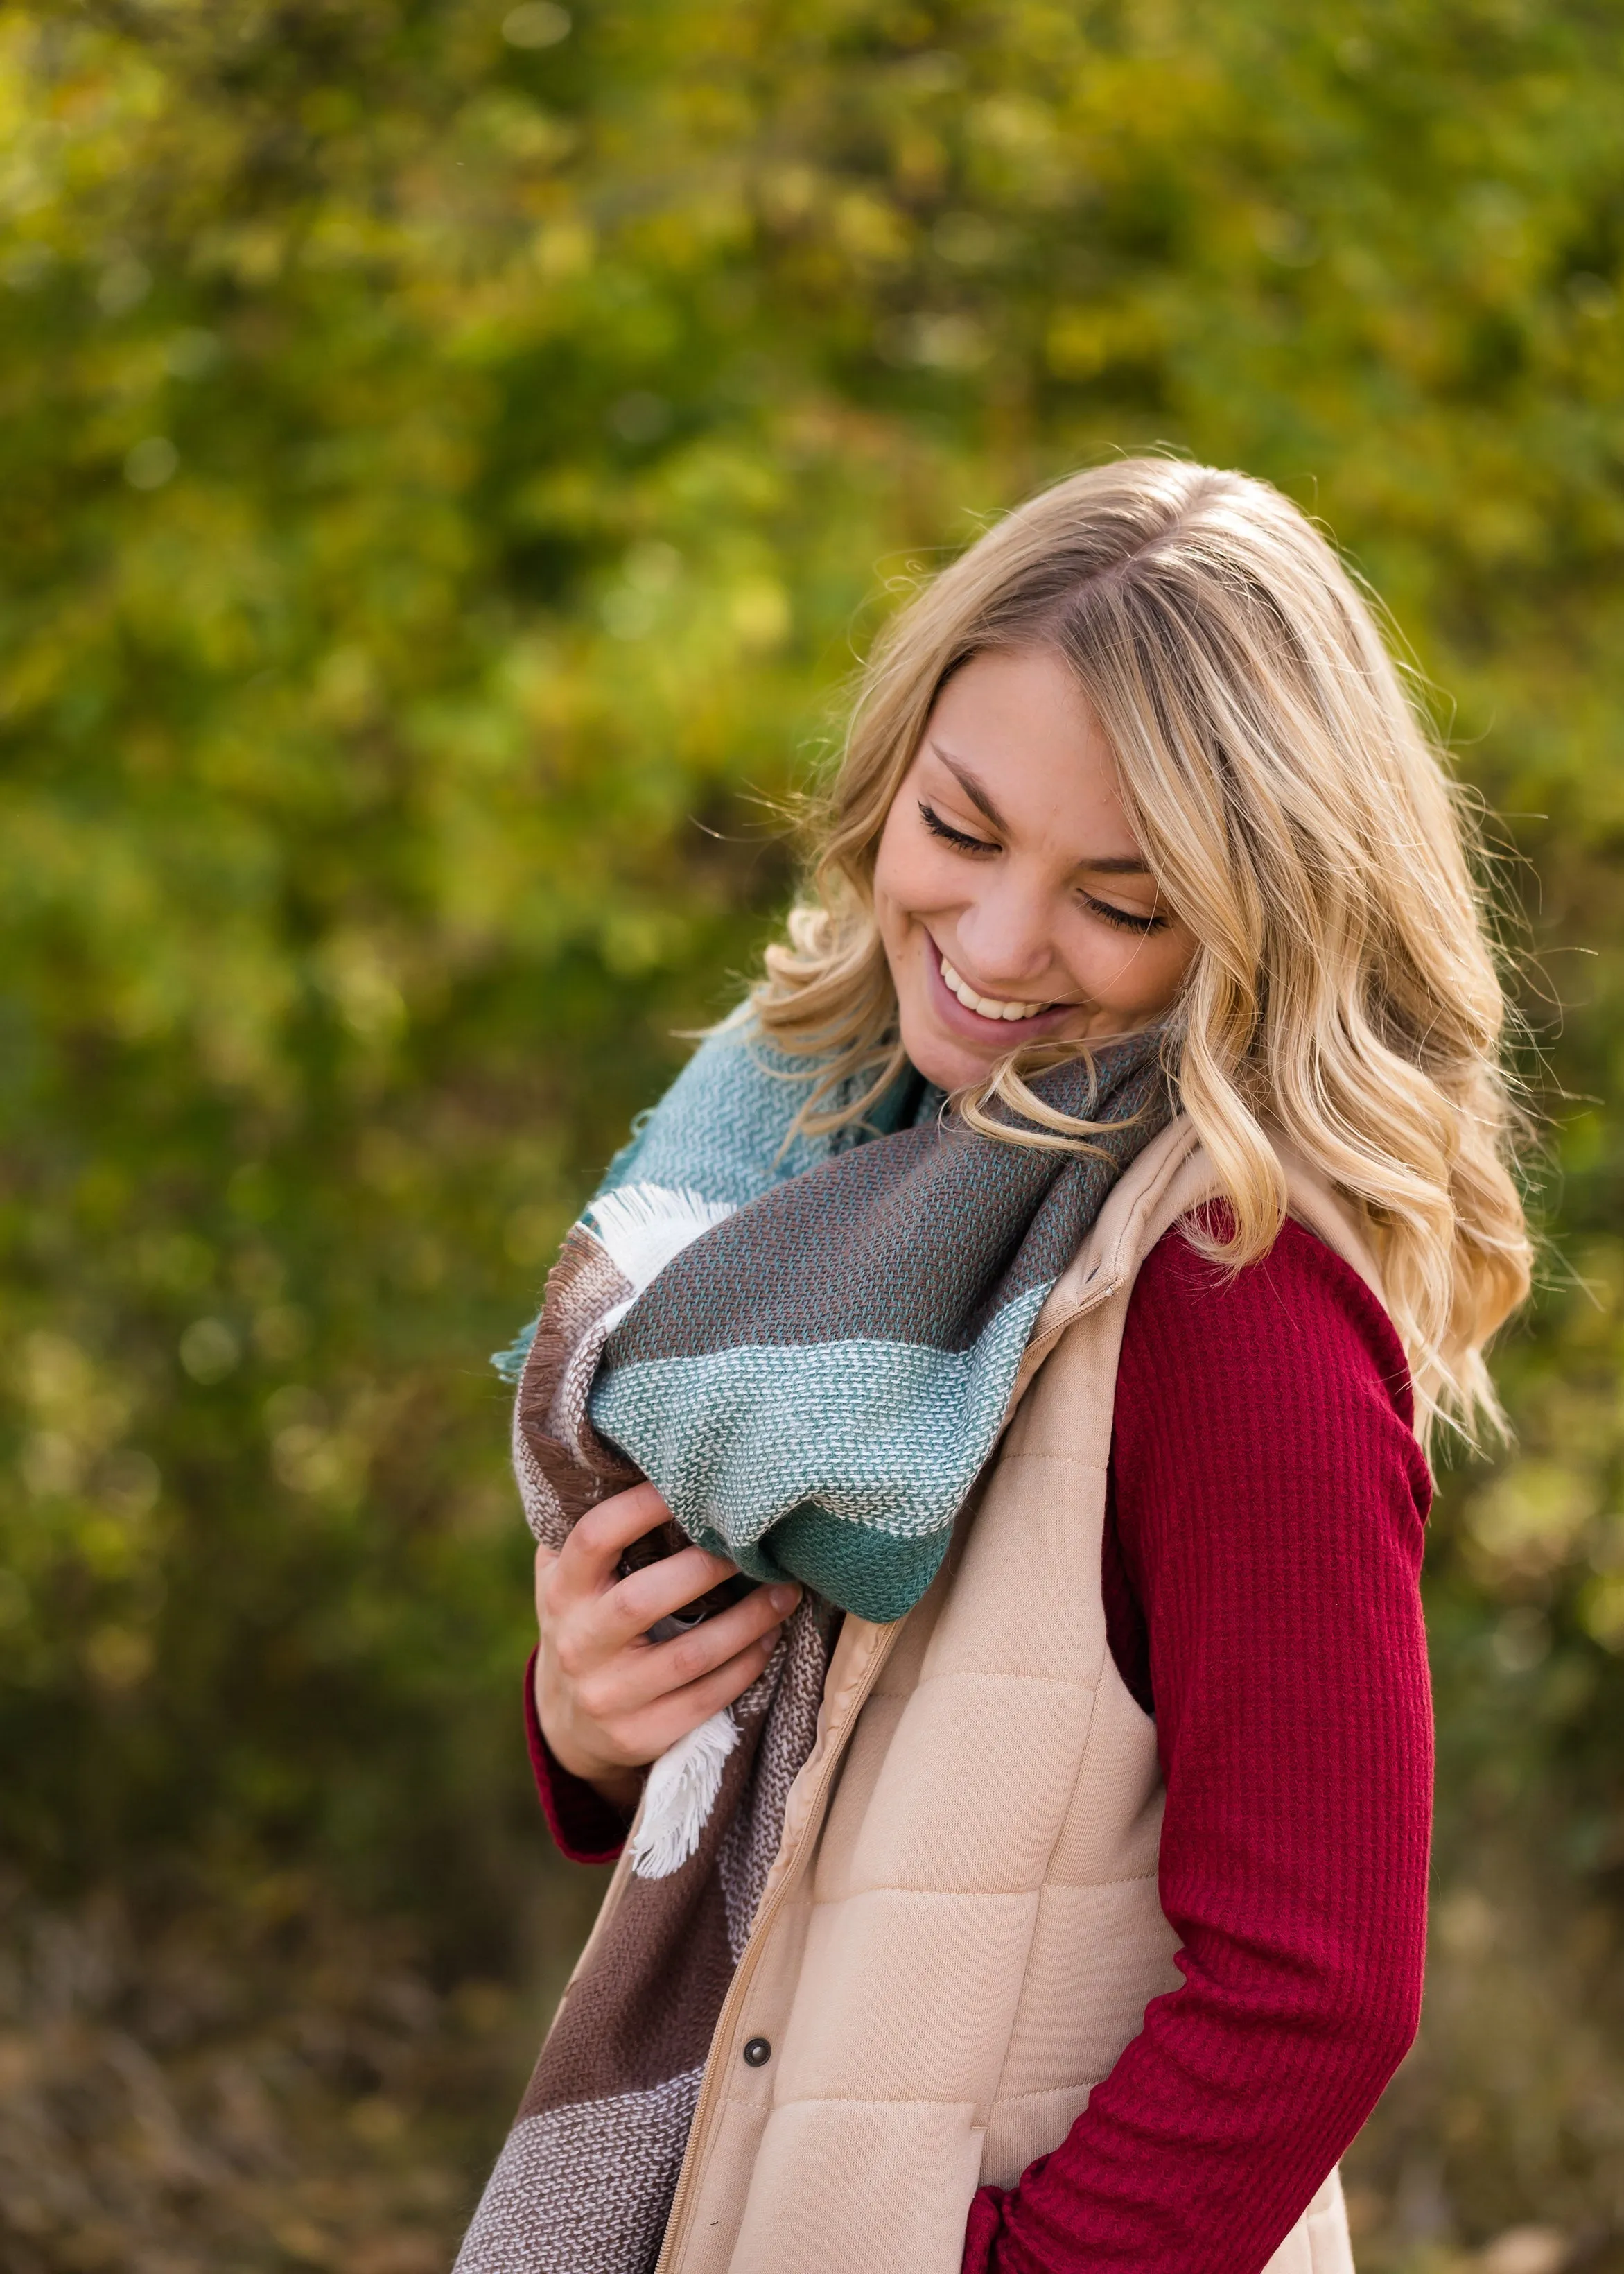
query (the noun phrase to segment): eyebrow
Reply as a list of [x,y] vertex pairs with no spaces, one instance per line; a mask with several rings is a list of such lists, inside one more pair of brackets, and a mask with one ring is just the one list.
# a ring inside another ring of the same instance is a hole
[[[993,827],[1007,836],[1011,832],[990,796],[976,776],[932,739],[929,747],[956,779],[968,799]],[[1075,864],[1076,868],[1094,874],[1126,876],[1148,876],[1151,872],[1142,855],[1085,857]]]

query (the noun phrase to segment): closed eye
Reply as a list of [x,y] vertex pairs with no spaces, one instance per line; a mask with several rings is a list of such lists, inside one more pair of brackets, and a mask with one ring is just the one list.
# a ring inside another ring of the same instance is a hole
[[[1079,900],[1091,913],[1115,928],[1141,935],[1152,934],[1165,929],[1169,918],[1160,913],[1143,914],[1128,911],[1085,892],[1079,893]],[[1002,849],[996,842],[981,839],[951,825],[926,801],[919,800],[917,808],[929,832],[954,849],[972,856],[993,855]]]
[[1000,848],[995,842],[980,839],[951,826],[928,802],[920,800],[919,811],[929,832],[958,850],[973,855],[996,854]]
[[1128,911],[1082,892],[1079,896],[1085,907],[1093,914],[1116,928],[1140,934],[1150,934],[1166,928],[1169,918],[1160,913],[1140,914]]

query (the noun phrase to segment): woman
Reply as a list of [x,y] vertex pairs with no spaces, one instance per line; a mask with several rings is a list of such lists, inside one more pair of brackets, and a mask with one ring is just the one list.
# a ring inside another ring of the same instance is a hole
[[515,1453],[538,1553],[538,1645],[526,1693],[541,1798],[567,1854],[620,1865],[459,2263],[621,2274],[952,2274],[1345,2269],[1351,2263],[1335,2165],[1411,2039],[1421,1992],[1432,1736],[1417,1586],[1432,1433],[1498,1427],[1483,1344],[1526,1291],[1530,1251],[1507,1155],[1501,995],[1452,794],[1358,593],[1320,536],[1266,485],[1184,463],[1131,460],[1061,483],[996,526],[898,616],[867,669],[808,893],[748,1005],[710,1040],[623,1156],[556,1266],[519,1385]]

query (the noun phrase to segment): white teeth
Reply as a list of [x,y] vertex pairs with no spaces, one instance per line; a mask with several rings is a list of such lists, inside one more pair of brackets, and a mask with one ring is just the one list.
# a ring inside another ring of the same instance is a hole
[[940,971],[944,983],[966,1007],[989,1020],[1015,1020],[1028,1019],[1038,1015],[1046,1006],[1041,1003],[1015,1003],[981,997],[962,979],[944,955],[940,960]]

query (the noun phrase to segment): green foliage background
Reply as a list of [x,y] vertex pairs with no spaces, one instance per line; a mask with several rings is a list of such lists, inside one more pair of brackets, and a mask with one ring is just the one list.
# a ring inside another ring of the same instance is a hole
[[1441,1721],[1439,1946],[1426,2031],[1351,2165],[1367,2263],[1531,2274],[1605,2259],[1624,2235],[1624,2035],[1616,1995],[1624,1853],[1624,1219],[1619,1014],[1624,992],[1624,349],[1620,11],[1601,0],[110,0],[0,7],[0,1818],[10,1868],[8,2266],[338,2265],[388,2274],[440,2264],[594,1890],[548,1864],[525,1788],[515,1696],[528,1627],[526,1544],[505,1476],[505,1404],[484,1355],[509,1337],[594,1171],[747,968],[787,890],[787,857],[766,813],[825,745],[850,658],[906,582],[1041,480],[1110,450],[1161,443],[1267,476],[1321,516],[1389,601],[1439,698],[1465,775],[1504,817],[1501,891],[1526,922],[1527,1073],[1549,1121],[1550,1284],[1501,1365],[1521,1434],[1515,1457],[1447,1481],[1429,1583]]

